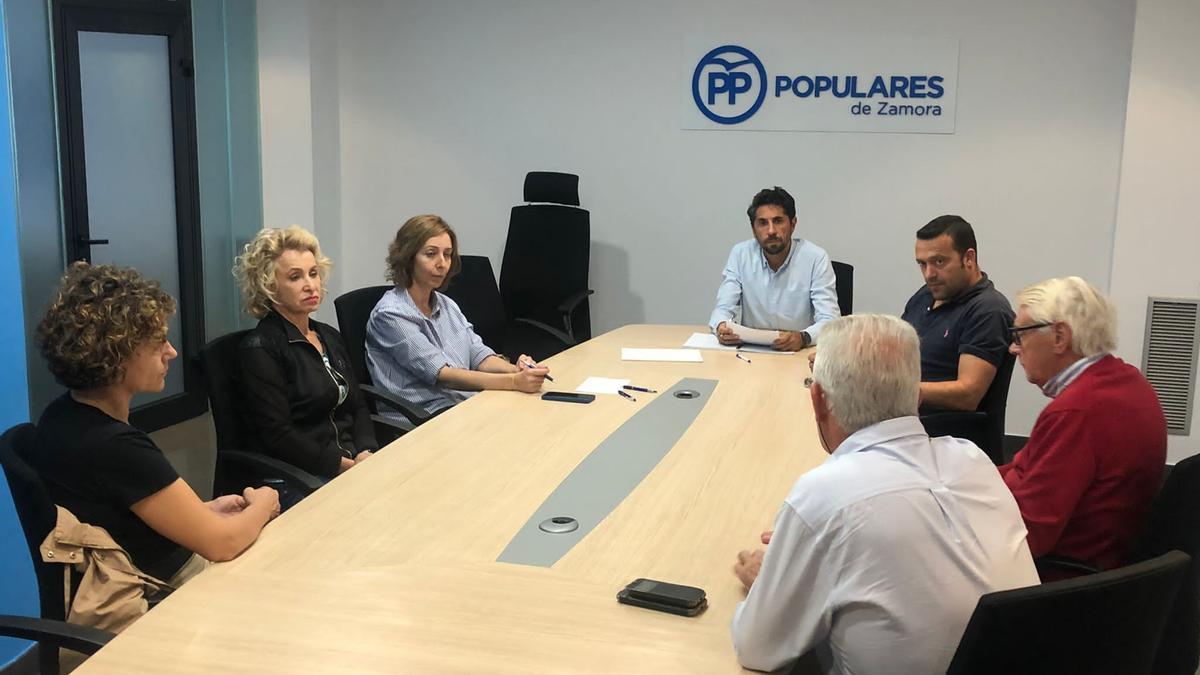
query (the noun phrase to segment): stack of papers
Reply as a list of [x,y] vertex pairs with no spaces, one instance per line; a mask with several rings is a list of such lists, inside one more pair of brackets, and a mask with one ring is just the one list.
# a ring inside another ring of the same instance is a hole
[[680,362],[702,362],[703,358],[697,349],[665,349],[643,348],[621,348],[621,358],[625,361],[657,361]]
[[589,377],[575,389],[576,392],[598,394],[611,394],[615,395],[625,385],[630,383],[630,379],[618,379],[599,377]]
[[697,332],[692,334],[682,346],[697,349],[710,349],[776,354],[793,354],[796,352],[775,350],[768,346],[745,344],[739,347],[722,345],[714,334]]
[[744,326],[732,321],[728,321],[726,326],[746,344],[770,346],[780,337],[780,332],[776,330],[767,330],[751,328]]

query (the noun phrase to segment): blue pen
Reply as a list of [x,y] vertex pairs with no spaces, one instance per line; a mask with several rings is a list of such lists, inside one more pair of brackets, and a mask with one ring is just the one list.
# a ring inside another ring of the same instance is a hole
[[618,390],[617,393],[623,397],[631,401],[636,402],[637,399],[623,390]]
[[[534,368],[535,366],[529,362],[521,361],[521,365],[523,365],[527,368],[530,369]],[[548,373],[544,378],[549,381],[554,382],[554,377],[553,379]]]
[[647,393],[658,393],[657,390],[652,389],[638,386],[630,385],[623,385],[621,389],[640,392]]

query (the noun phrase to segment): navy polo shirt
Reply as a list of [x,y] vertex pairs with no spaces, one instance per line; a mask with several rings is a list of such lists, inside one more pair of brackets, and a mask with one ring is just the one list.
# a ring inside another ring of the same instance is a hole
[[921,362],[921,380],[931,382],[953,381],[957,379],[960,354],[970,354],[999,367],[1009,346],[1008,329],[1013,323],[1015,314],[1008,301],[994,286],[985,273],[980,281],[955,298],[933,308],[934,299],[927,287],[923,285],[907,303],[902,318],[914,327],[920,338]]

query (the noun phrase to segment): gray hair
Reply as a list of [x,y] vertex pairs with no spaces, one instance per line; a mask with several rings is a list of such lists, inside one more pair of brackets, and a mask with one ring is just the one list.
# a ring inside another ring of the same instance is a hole
[[1070,326],[1072,333],[1072,350],[1084,358],[1113,350],[1116,346],[1116,315],[1114,306],[1108,298],[1089,282],[1077,276],[1053,278],[1027,287],[1016,295],[1017,305],[1025,308],[1031,320],[1036,323],[1062,322]]
[[898,317],[879,314],[855,314],[830,321],[822,329],[820,337],[820,351],[815,363],[813,379],[824,391],[834,418],[848,434],[885,420],[918,414],[920,375],[920,356],[919,339],[913,327]]

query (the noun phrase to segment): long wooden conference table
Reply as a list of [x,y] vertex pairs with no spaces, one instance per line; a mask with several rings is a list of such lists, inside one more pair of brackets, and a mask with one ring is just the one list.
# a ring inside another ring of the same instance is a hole
[[[756,547],[796,477],[823,461],[804,380],[810,374],[804,355],[749,354],[750,364],[728,351],[704,350],[702,363],[621,361],[621,347],[676,348],[699,326],[638,326],[616,329],[547,360],[556,381],[544,389],[571,391],[589,376],[622,378],[663,393],[636,394],[637,402],[606,394],[587,405],[552,402],[516,392],[484,392],[411,432],[279,517],[241,558],[207,569],[87,661],[78,673],[257,673],[618,672],[722,673],[739,671],[728,627],[744,591],[731,570],[738,550]],[[496,561],[547,499],[598,446],[685,377],[717,381],[714,391],[697,402],[699,413],[659,461],[607,515],[550,566]],[[686,618],[619,604],[614,594],[638,576],[705,588],[710,608],[698,617]]]

